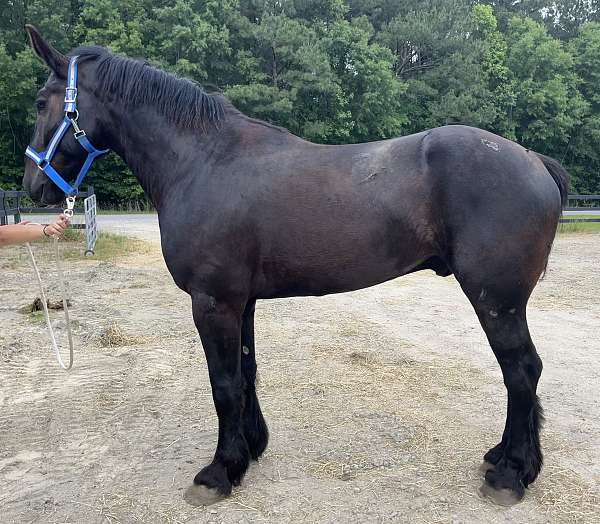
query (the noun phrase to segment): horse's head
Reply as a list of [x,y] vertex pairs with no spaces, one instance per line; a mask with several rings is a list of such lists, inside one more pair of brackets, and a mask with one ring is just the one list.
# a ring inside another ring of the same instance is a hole
[[[69,58],[56,50],[44,39],[35,27],[27,24],[26,29],[33,49],[49,68],[51,73],[42,89],[38,92],[36,101],[37,117],[31,148],[38,153],[46,151],[65,117],[65,92],[69,67]],[[93,76],[93,68],[81,67],[77,73],[77,111],[67,117],[74,117],[80,128],[84,129],[89,141],[95,145],[101,145],[101,126],[94,94],[91,87],[93,80],[87,76]],[[49,164],[66,182],[73,182],[89,154],[75,138],[72,126],[60,140]],[[57,204],[64,198],[64,194],[36,164],[31,158],[26,158],[23,185],[33,199],[46,204]]]

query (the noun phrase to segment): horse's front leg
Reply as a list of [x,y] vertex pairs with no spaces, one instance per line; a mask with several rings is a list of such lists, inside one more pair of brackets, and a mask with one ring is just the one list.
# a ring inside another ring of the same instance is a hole
[[256,391],[256,382],[257,368],[255,350],[254,321],[256,301],[252,300],[247,305],[243,315],[241,332],[242,354],[241,358],[242,380],[244,395],[243,423],[245,436],[248,443],[251,456],[254,460],[258,459],[267,447],[269,435],[267,426],[262,414]]
[[221,301],[206,295],[197,294],[192,297],[193,317],[201,339],[207,361],[214,402],[218,418],[219,427],[217,448],[213,460],[196,475],[193,485],[187,490],[185,498],[191,505],[204,505],[212,503],[230,494],[233,486],[240,483],[248,467],[250,456],[249,447],[243,430],[243,382],[241,372],[241,327],[244,304]]

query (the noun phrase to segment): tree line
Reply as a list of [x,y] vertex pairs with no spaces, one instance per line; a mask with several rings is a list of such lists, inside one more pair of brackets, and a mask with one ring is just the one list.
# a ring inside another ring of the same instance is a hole
[[[33,22],[56,47],[65,52],[81,44],[103,45],[115,52],[146,59],[152,64],[198,82],[208,89],[218,88],[243,112],[287,128],[312,142],[339,144],[389,138],[457,122],[487,129],[561,161],[572,173],[572,192],[600,194],[600,0],[503,0],[487,1],[457,0],[7,0],[0,13],[0,188],[19,188],[23,167],[23,152],[30,138],[35,120],[34,97],[48,74],[28,47],[23,25]],[[143,192],[120,159],[112,155],[95,166],[90,177],[102,204],[116,206],[143,199]]]

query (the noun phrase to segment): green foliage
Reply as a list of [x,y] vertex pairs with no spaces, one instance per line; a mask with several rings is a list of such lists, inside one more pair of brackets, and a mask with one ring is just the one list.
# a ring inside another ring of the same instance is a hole
[[588,105],[578,90],[579,79],[575,73],[573,57],[561,42],[551,37],[544,26],[530,19],[515,17],[509,21],[508,39],[511,43],[508,55],[508,65],[515,79],[516,104],[513,114],[516,138],[525,145],[546,154],[556,151],[563,152],[568,145],[573,132],[580,126]]
[[417,5],[406,2],[406,9],[401,10],[377,35],[378,40],[394,53],[394,73],[408,83],[402,102],[409,120],[408,130],[415,132],[428,128],[446,124],[459,123],[491,128],[497,119],[498,108],[494,104],[490,74],[485,68],[486,52],[482,35],[477,35],[476,19],[472,14],[471,3],[463,0],[428,0]]
[[14,56],[8,54],[5,46],[0,43],[0,70],[2,74],[0,81],[0,188],[18,188],[23,171],[23,160],[24,150],[28,144],[31,131],[35,122],[35,112],[32,103],[39,84],[38,80],[44,75],[44,69],[29,49],[16,52]]
[[473,8],[472,15],[475,28],[474,36],[482,41],[484,47],[482,55],[481,66],[485,79],[486,86],[489,90],[493,100],[492,106],[495,111],[495,117],[490,127],[507,138],[516,139],[514,128],[511,124],[512,110],[516,102],[516,87],[514,83],[513,76],[507,62],[508,52],[508,46],[504,35],[499,32],[497,20],[494,15],[492,7],[488,5],[476,4]]
[[596,193],[600,192],[600,92],[600,23],[591,22],[584,25],[579,32],[578,36],[570,42],[569,48],[574,58],[576,73],[580,79],[579,91],[588,103],[588,108],[582,119],[582,125],[574,132],[572,140],[565,155],[565,159],[569,167],[576,186],[582,192]]
[[323,36],[323,45],[331,67],[341,86],[340,103],[344,105],[339,117],[340,125],[335,141],[365,141],[377,138],[389,138],[400,134],[408,121],[405,110],[402,106],[401,97],[407,86],[399,80],[393,71],[394,58],[392,53],[382,45],[369,42],[373,35],[373,29],[366,19],[356,18],[353,22],[341,21],[332,26]]
[[[573,174],[574,191],[600,192],[600,0],[479,0],[190,0],[81,0],[66,2],[55,0],[13,0],[0,7],[0,187],[19,187],[23,168],[23,154],[36,119],[32,100],[48,74],[29,49],[22,25],[34,22],[51,42],[64,51],[83,44],[103,45],[118,53],[149,59],[150,63],[208,86],[218,86],[242,112],[286,127],[304,138],[323,143],[357,142],[391,137],[450,123],[463,123],[485,128],[563,161]],[[141,188],[121,160],[112,155],[95,164],[88,181],[94,185],[103,206],[121,206],[145,200]]]
[[498,22],[498,26],[502,32],[506,32],[509,20],[514,16],[521,16],[530,18],[536,21],[540,21],[543,19],[542,12],[550,10],[555,3],[547,0],[481,0],[480,4],[486,4],[492,7]]
[[600,0],[560,0],[553,2],[548,8],[548,19],[553,21],[551,28],[554,35],[569,39],[574,37],[578,34],[580,27],[588,22],[595,21],[600,21]]

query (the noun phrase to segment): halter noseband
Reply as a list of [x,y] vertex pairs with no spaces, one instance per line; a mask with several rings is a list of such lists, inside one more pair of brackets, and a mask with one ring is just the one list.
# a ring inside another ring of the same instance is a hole
[[[77,195],[78,189],[82,182],[94,159],[99,156],[108,152],[110,150],[97,150],[88,139],[84,130],[79,128],[77,121],[79,116],[76,106],[77,90],[77,64],[78,56],[74,56],[69,59],[68,78],[64,102],[64,111],[65,115],[60,125],[51,139],[46,151],[39,153],[29,145],[25,152],[26,156],[32,160],[42,172],[46,174],[66,195],[71,196]],[[59,173],[51,166],[51,162],[62,139],[71,125],[74,131],[74,137],[87,152],[87,157],[77,176],[75,182],[71,185],[61,177]]]

